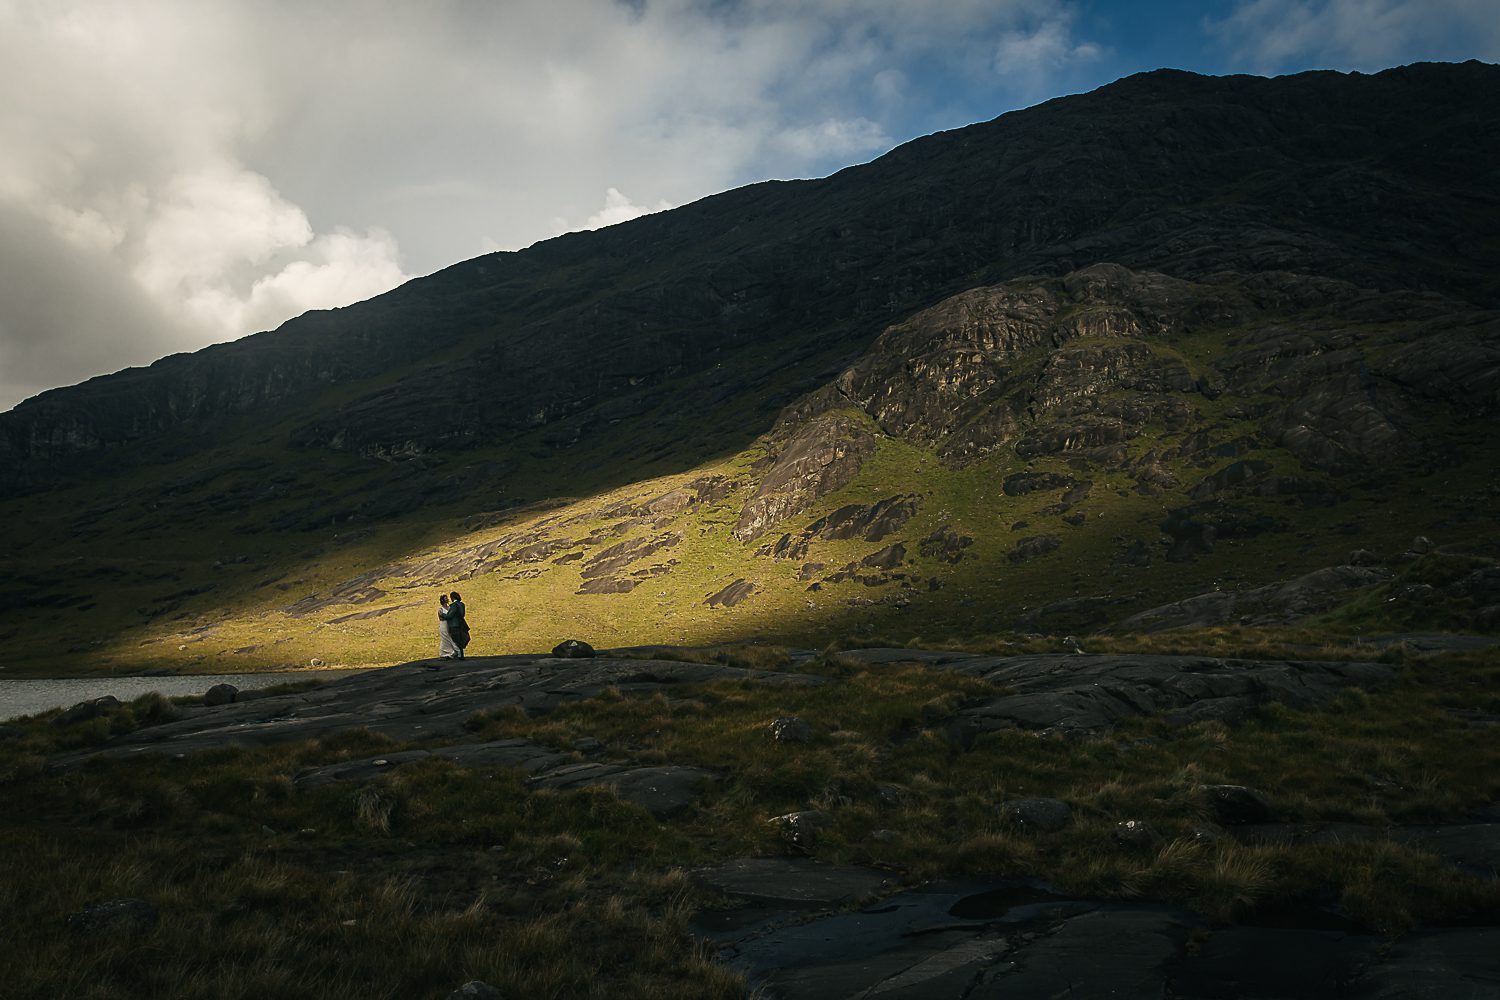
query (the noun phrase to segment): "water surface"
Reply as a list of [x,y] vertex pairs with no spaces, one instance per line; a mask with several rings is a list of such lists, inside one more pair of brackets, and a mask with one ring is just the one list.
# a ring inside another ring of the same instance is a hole
[[350,675],[350,670],[305,670],[293,672],[267,672],[217,675],[189,675],[63,678],[53,679],[0,679],[0,721],[38,713],[53,708],[64,708],[85,700],[110,695],[127,702],[146,693],[156,692],[165,696],[200,695],[216,684],[227,683],[244,690],[254,689],[308,680],[324,680]]

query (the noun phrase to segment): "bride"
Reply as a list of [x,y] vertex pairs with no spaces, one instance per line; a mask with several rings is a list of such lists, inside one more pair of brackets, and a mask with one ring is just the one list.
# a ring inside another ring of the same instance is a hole
[[449,597],[446,593],[440,596],[440,607],[438,611],[439,627],[439,659],[453,659],[458,655],[459,650],[452,637],[448,620],[449,610]]

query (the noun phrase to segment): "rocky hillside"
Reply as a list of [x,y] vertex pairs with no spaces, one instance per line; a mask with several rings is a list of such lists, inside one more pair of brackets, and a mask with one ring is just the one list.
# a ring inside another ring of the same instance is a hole
[[[1370,602],[1403,582],[1400,558],[1421,534],[1449,561],[1426,586],[1457,587],[1499,555],[1493,425],[1500,402],[1500,291],[1493,267],[1500,228],[1500,68],[1416,65],[1371,77],[1316,73],[1270,80],[1159,72],[919,141],[822,181],[757,185],[621,226],[470,261],[348,309],[302,317],[273,332],[44,395],[0,417],[0,471],[8,490],[0,630],[13,662],[42,661],[55,647],[49,609],[68,607],[70,646],[93,662],[222,668],[303,661],[378,662],[419,655],[429,643],[435,589],[463,583],[489,649],[544,647],[571,631],[604,641],[706,641],[753,633],[803,639],[871,629],[926,634],[1093,628],[1199,593],[1247,589],[1350,561],[1369,564],[1350,598]],[[1494,628],[1484,581],[1459,593],[1435,589],[1414,612],[1464,628]]]

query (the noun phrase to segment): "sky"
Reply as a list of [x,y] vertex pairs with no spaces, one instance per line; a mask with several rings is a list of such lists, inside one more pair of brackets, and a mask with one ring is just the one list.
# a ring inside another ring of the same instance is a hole
[[518,249],[568,231],[606,226],[763,179],[823,176],[911,140],[1155,68],[1271,75],[1317,68],[1371,71],[1421,60],[1500,62],[1500,0],[460,0],[0,0],[0,294],[0,412],[40,391],[274,327],[305,310],[346,305],[483,252]]

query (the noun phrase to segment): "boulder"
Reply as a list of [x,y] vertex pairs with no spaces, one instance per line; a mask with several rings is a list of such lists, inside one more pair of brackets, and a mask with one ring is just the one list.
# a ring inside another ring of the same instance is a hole
[[1025,798],[1005,801],[999,808],[1002,817],[1017,828],[1031,832],[1058,832],[1070,823],[1072,816],[1071,806],[1066,802],[1053,798]]
[[890,570],[896,568],[905,560],[906,550],[904,544],[898,542],[890,545],[866,556],[860,561],[860,565],[865,568]]
[[93,905],[69,916],[66,922],[68,928],[74,932],[87,934],[106,933],[119,933],[128,934],[149,931],[159,923],[159,914],[155,906],[144,900],[136,898],[118,898]]
[[783,743],[806,743],[812,739],[812,729],[807,722],[797,717],[781,717],[772,721],[767,729],[773,741]]
[[1408,603],[1420,603],[1429,599],[1435,593],[1435,589],[1432,585],[1424,583],[1414,583],[1392,588],[1389,600],[1393,602]]
[[557,644],[551,651],[553,657],[570,659],[581,658],[592,658],[596,655],[593,647],[589,644],[580,640],[570,639]]
[[239,690],[236,686],[226,683],[222,683],[210,687],[203,697],[203,703],[208,706],[216,706],[233,703],[237,700]]
[[1381,565],[1381,560],[1377,554],[1369,550],[1361,548],[1353,550],[1347,558],[1347,565],[1361,567],[1371,567]]
[[740,578],[706,598],[704,602],[708,607],[732,607],[742,602],[756,590],[755,584]]
[[1435,550],[1436,546],[1432,540],[1425,536],[1418,536],[1414,538],[1409,548],[1410,552],[1418,555],[1422,555],[1430,553]]
[[826,812],[819,810],[803,810],[771,818],[766,822],[777,827],[783,839],[792,846],[806,853],[810,853],[816,846],[818,831],[832,823],[832,817]]
[[1236,825],[1266,823],[1272,819],[1272,810],[1268,798],[1260,791],[1241,785],[1223,784],[1203,786],[1202,790],[1217,822],[1224,825]]

